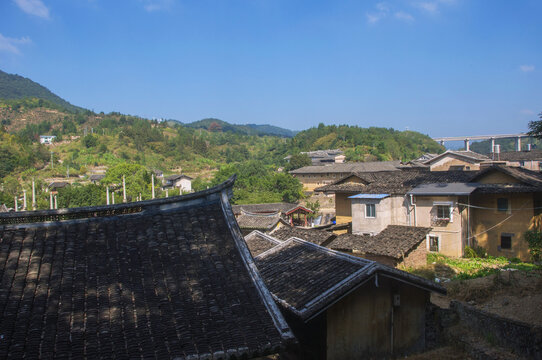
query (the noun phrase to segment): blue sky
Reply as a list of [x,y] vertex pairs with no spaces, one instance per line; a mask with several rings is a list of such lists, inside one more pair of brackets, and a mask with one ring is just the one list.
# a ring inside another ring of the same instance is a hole
[[169,118],[189,122],[208,117],[216,117],[232,123],[266,123],[297,130],[315,126],[319,123],[386,127],[415,130],[436,137],[512,133],[526,130],[528,121],[535,120],[542,109],[542,2],[538,0],[513,1],[503,0],[418,0],[377,1],[345,0],[324,1],[310,0],[1,0],[0,5],[0,70],[16,73],[38,82],[72,103],[99,112],[117,111],[140,116]]

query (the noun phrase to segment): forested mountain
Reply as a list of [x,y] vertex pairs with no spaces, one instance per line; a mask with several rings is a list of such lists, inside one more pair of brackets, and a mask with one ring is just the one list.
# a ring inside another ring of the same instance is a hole
[[296,132],[286,129],[270,125],[259,125],[253,124],[241,125],[231,124],[222,120],[213,118],[208,118],[183,125],[185,126],[197,129],[203,129],[215,132],[231,132],[237,134],[263,136],[268,135],[292,138],[296,133]]
[[367,128],[345,125],[329,125],[319,124],[319,126],[299,132],[289,143],[289,153],[294,154],[303,151],[311,151],[323,149],[340,149],[344,151],[348,161],[374,161],[399,160],[408,161],[418,157],[424,153],[440,153],[444,151],[443,147],[426,135],[413,131],[399,131],[392,129],[373,127]]
[[53,93],[45,87],[27,78],[14,74],[9,74],[0,70],[0,99],[7,99],[5,100],[13,99],[36,98],[48,101],[64,108],[71,112],[83,111],[83,109],[73,105]]

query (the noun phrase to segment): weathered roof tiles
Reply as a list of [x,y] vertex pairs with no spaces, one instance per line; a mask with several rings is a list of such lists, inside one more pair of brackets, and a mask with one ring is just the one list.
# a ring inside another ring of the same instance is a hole
[[[106,207],[110,215],[102,211],[104,207],[40,212],[43,218],[67,215],[79,218],[75,220],[6,225],[0,227],[0,358],[145,358],[172,359],[252,357],[275,352],[293,340],[293,336],[260,277],[234,219],[228,200],[233,179],[217,187],[190,195]],[[25,221],[20,216],[30,216],[30,211],[6,215],[9,221]],[[121,214],[131,206],[138,210],[131,213]]]

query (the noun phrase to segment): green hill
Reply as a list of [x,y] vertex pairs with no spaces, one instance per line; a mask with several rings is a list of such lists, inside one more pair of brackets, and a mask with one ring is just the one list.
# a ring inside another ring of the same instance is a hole
[[184,126],[197,129],[203,129],[215,132],[229,132],[237,134],[263,136],[267,135],[274,136],[292,138],[296,133],[290,130],[271,125],[259,125],[253,124],[241,125],[231,124],[222,120],[214,118],[207,118],[195,122],[184,124]]
[[83,109],[73,105],[53,93],[45,87],[27,78],[14,74],[9,74],[0,70],[0,99],[12,100],[16,99],[33,98],[43,99],[66,109],[71,112],[85,111]]

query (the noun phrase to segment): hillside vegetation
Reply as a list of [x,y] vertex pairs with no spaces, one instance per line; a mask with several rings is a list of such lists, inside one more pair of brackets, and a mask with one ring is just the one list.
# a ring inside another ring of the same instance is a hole
[[[339,148],[345,151],[348,161],[394,160],[410,160],[426,152],[441,152],[443,148],[426,136],[412,131],[403,132],[375,127],[366,129],[353,126],[320,126],[297,133],[293,138],[250,134],[228,130],[232,125],[217,119],[199,122],[208,128],[195,128],[171,121],[159,122],[119,113],[99,114],[89,111],[72,112],[59,105],[43,99],[28,98],[19,100],[0,100],[2,163],[0,169],[2,201],[13,203],[13,196],[20,195],[24,188],[29,195],[32,177],[38,181],[41,195],[49,181],[65,179],[74,185],[69,189],[60,191],[59,206],[79,206],[105,202],[105,185],[111,185],[114,192],[119,183],[108,177],[93,187],[83,185],[88,184],[88,175],[99,170],[118,171],[119,167],[126,172],[130,200],[150,198],[151,171],[160,170],[167,174],[182,172],[194,177],[193,188],[199,190],[223,180],[234,173],[238,174],[234,198],[235,203],[295,201],[303,196],[299,182],[287,173],[276,171],[286,165],[285,156],[305,151],[332,148]],[[55,144],[46,146],[39,144],[39,135],[57,135]],[[43,208],[48,206],[46,197],[37,203]],[[137,171],[121,166],[138,165]]]
[[78,107],[71,104],[65,100],[51,92],[49,89],[27,78],[18,75],[6,73],[0,70],[0,99],[4,99],[6,100],[13,99],[36,98],[48,101],[53,104],[55,104],[71,112],[83,111],[84,109]]

